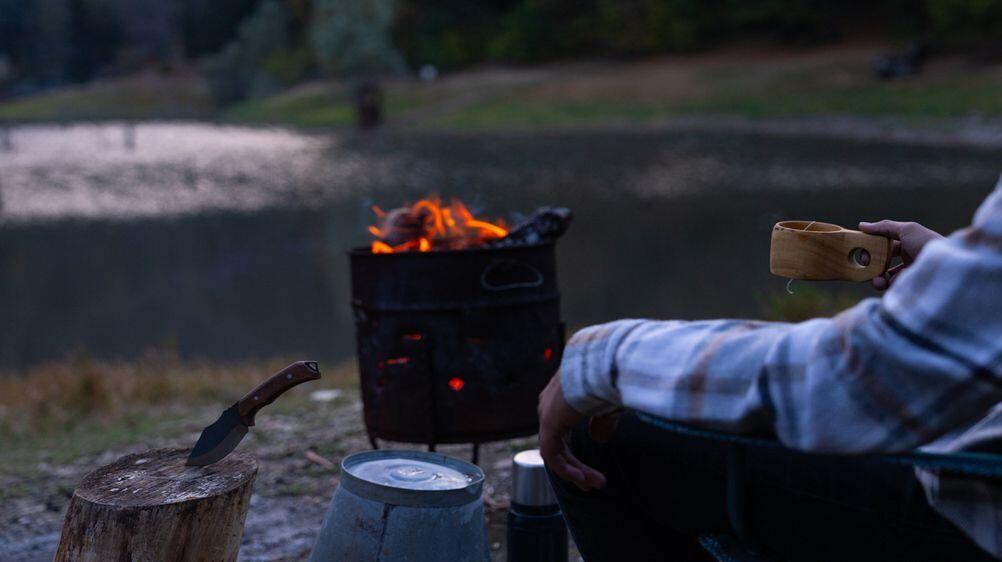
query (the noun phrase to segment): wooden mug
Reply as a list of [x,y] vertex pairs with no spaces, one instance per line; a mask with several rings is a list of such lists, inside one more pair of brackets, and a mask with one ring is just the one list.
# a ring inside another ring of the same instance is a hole
[[[770,269],[773,274],[789,278],[807,280],[832,280],[865,281],[883,274],[887,269],[891,259],[892,241],[888,238],[847,229],[837,225],[814,221],[782,221],[775,225],[772,232],[770,259]],[[865,252],[869,254],[869,262],[866,266],[861,263]]]

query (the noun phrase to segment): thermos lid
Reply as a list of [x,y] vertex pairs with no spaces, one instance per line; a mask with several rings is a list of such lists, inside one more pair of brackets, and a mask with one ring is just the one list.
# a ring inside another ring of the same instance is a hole
[[475,465],[440,454],[417,451],[378,450],[353,454],[342,460],[342,470],[341,485],[355,493],[373,500],[401,505],[422,506],[437,506],[458,505],[480,498],[484,476],[482,471]]
[[546,473],[543,461],[537,448],[517,453],[513,459],[512,477],[513,481],[513,488],[511,502],[526,506],[555,506],[557,502]]

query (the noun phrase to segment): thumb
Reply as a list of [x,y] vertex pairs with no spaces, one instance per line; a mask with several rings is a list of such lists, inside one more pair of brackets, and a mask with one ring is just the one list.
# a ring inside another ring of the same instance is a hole
[[884,236],[895,240],[899,240],[902,234],[903,228],[905,223],[889,220],[883,220],[874,223],[866,222],[859,222],[859,230],[865,233],[870,234]]

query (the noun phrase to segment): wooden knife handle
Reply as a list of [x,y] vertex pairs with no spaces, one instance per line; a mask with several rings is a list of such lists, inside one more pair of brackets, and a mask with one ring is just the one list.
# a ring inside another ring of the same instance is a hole
[[[847,229],[833,224],[808,221],[784,221],[776,224],[772,232],[770,259],[770,269],[773,274],[788,278],[808,280],[832,280],[865,281],[880,275],[886,271],[891,260],[892,241],[888,238]],[[858,260],[863,250],[869,254],[869,263],[863,266]]]
[[260,409],[276,400],[280,395],[299,384],[321,378],[320,370],[317,363],[313,361],[300,361],[292,364],[271,376],[252,390],[237,402],[237,408],[242,422],[249,427],[255,424],[254,416]]

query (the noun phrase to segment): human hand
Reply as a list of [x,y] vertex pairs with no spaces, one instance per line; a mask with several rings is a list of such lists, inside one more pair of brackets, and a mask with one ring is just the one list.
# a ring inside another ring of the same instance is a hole
[[943,238],[943,236],[915,222],[902,222],[887,220],[883,220],[875,223],[863,222],[859,223],[859,229],[865,233],[888,237],[893,240],[891,255],[902,257],[902,263],[896,265],[880,276],[874,278],[871,282],[874,288],[881,291],[887,289],[899,273],[910,265],[918,256],[923,247],[929,242],[936,239]]
[[559,370],[539,396],[538,412],[539,420],[539,439],[540,453],[546,466],[554,473],[585,491],[603,488],[606,483],[606,478],[602,473],[584,464],[574,456],[564,438],[572,427],[586,417],[565,401],[563,394]]

